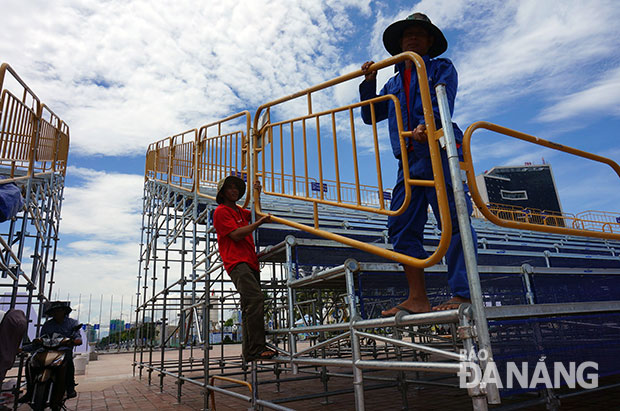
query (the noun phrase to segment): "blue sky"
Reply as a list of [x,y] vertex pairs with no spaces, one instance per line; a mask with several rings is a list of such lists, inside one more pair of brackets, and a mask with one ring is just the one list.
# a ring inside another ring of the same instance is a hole
[[[388,24],[419,10],[426,13],[445,33],[450,47],[443,56],[452,59],[459,73],[459,89],[454,118],[463,129],[476,120],[485,120],[620,161],[619,121],[620,111],[620,5],[615,1],[472,1],[442,0],[404,1],[337,0],[147,1],[122,0],[0,0],[3,23],[0,60],[9,63],[48,105],[69,124],[71,131],[70,165],[67,176],[56,285],[63,299],[69,293],[76,304],[78,294],[86,295],[125,295],[125,306],[136,290],[145,151],[151,142],[246,109],[253,113],[259,105],[359,68],[365,60],[378,61],[388,57],[380,39]],[[564,210],[571,213],[590,209],[620,212],[620,180],[610,169],[498,137],[474,136],[473,153],[478,174],[494,166],[549,162],[553,167]],[[357,100],[357,80],[326,94],[319,104],[349,104]],[[392,75],[386,69],[380,73],[380,82]],[[393,176],[388,172],[386,179],[391,184]]]

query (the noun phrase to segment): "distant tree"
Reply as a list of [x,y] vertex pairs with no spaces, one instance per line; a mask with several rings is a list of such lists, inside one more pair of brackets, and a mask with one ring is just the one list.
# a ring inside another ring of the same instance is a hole
[[119,333],[114,333],[101,339],[96,346],[98,348],[105,348],[110,344],[118,343],[120,339],[121,342],[134,341],[136,337],[136,332],[140,339],[146,341],[147,343],[154,343],[159,338],[159,333],[154,322],[149,322],[147,323],[141,324],[137,327],[133,327],[130,329],[121,331],[119,339]]

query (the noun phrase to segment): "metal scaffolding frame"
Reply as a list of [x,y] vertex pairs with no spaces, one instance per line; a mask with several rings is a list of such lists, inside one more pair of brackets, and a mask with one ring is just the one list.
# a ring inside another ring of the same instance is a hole
[[[470,321],[470,310],[457,310],[376,320],[359,320],[353,276],[362,266],[366,271],[371,268],[351,260],[340,266],[296,280],[290,276],[296,271],[290,258],[296,242],[292,238],[262,252],[259,259],[270,266],[271,276],[262,286],[268,292],[267,310],[274,329],[269,332],[272,340],[283,340],[284,344],[272,341],[272,346],[280,352],[279,361],[270,366],[244,363],[240,357],[225,357],[223,344],[219,347],[207,343],[211,329],[210,317],[216,303],[220,311],[237,308],[236,295],[218,257],[214,232],[208,218],[209,211],[215,207],[209,204],[200,214],[201,205],[192,201],[188,193],[158,182],[146,181],[145,188],[139,282],[137,292],[140,302],[136,311],[136,324],[155,324],[151,327],[139,326],[134,353],[134,372],[141,377],[145,374],[149,384],[154,383],[152,373],[157,372],[159,389],[164,390],[164,377],[169,376],[177,380],[177,400],[181,401],[183,383],[191,383],[204,388],[205,409],[209,409],[209,392],[217,392],[246,399],[255,405],[273,409],[287,409],[276,404],[258,399],[256,389],[251,390],[254,396],[242,396],[214,385],[214,378],[236,384],[253,377],[252,387],[256,387],[256,373],[273,372],[279,384],[287,381],[311,378],[324,382],[324,391],[316,395],[327,398],[330,394],[326,376],[344,377],[327,370],[330,365],[347,365],[360,370],[353,376],[358,409],[363,409],[363,393],[361,389],[361,369],[396,369],[400,373],[390,381],[394,385],[406,386],[405,370],[457,373],[462,355],[457,352],[461,345],[450,343],[448,349],[432,347],[431,338],[418,331],[418,339],[426,342],[426,346],[363,331],[393,328],[401,335],[410,335],[408,327],[444,323],[456,324]],[[308,313],[325,313],[338,306],[345,306],[349,321],[323,325],[317,323],[322,319]],[[310,284],[341,277],[346,285],[343,293],[334,293],[333,288],[321,291]],[[423,361],[405,362],[404,357],[420,357],[420,352],[453,360],[453,364]],[[313,334],[311,346],[298,350],[297,334]],[[174,353],[168,332],[171,328],[181,337]],[[301,318],[312,321],[300,327],[288,320]],[[378,352],[376,341],[394,344]],[[373,357],[384,361],[363,361],[362,353]],[[172,313],[182,313],[176,320],[170,318]],[[282,378],[282,374],[291,372],[292,377]],[[359,345],[359,338],[365,338],[366,344]],[[313,371],[314,366],[321,366],[321,372]],[[289,257],[281,263],[282,255]],[[196,245],[189,250],[187,244]],[[239,379],[239,369],[244,379]],[[446,344],[440,340],[439,347]]]
[[[0,161],[0,184],[15,184],[21,192],[24,207],[0,225],[0,309],[22,309],[30,323],[34,322],[35,332],[38,337],[45,304],[52,298],[59,234],[66,168],[69,146],[69,127],[45,105],[10,66],[5,63],[0,66],[0,147],[2,154]],[[11,390],[16,400],[24,377],[24,356],[20,355],[15,365],[8,373],[6,378],[16,378],[16,383]]]
[[[477,345],[472,309],[468,306],[445,312],[410,315],[401,312],[394,318],[361,320],[358,294],[354,288],[359,273],[386,272],[401,272],[401,268],[392,263],[364,263],[349,259],[339,266],[308,272],[306,268],[296,265],[293,255],[299,253],[298,246],[324,245],[322,241],[288,236],[283,242],[263,249],[259,255],[265,272],[270,272],[270,279],[263,278],[263,289],[267,291],[266,309],[272,326],[268,333],[272,346],[280,353],[273,364],[247,364],[238,356],[225,356],[224,345],[206,344],[213,330],[212,313],[237,308],[237,298],[218,258],[215,236],[208,217],[215,205],[195,202],[192,194],[159,182],[147,181],[145,185],[143,235],[138,293],[141,302],[136,313],[136,323],[162,323],[155,327],[138,327],[147,333],[140,334],[134,353],[134,372],[164,390],[164,378],[171,378],[177,385],[177,400],[181,402],[185,382],[203,389],[205,409],[212,409],[215,392],[247,401],[254,408],[283,409],[283,404],[312,398],[325,399],[348,391],[330,389],[330,378],[351,378],[357,409],[364,409],[364,391],[391,386],[400,389],[402,405],[407,407],[407,387],[425,385],[458,388],[458,382],[453,378],[465,358],[470,358]],[[527,285],[528,305],[485,308],[489,318],[495,321],[502,319],[609,312],[620,312],[620,302],[553,304],[534,304],[528,281],[534,269],[526,265],[522,267],[479,267],[483,271],[518,275]],[[266,377],[257,377],[272,373],[271,381],[279,386],[288,382],[314,379],[322,389],[315,393],[289,397],[273,402],[260,400],[257,388]],[[475,409],[486,409],[486,392],[471,388],[470,393]],[[255,388],[246,396],[231,389],[244,383]],[[370,374],[362,376],[362,371],[377,370],[392,370],[392,376]],[[349,367],[357,372],[344,374],[332,371],[332,367]],[[171,332],[179,333],[179,344],[170,344]],[[339,308],[343,313],[337,322],[329,318]],[[184,313],[174,321],[171,313]],[[151,333],[157,329],[161,333],[155,339]],[[307,335],[308,339],[301,342],[300,335]],[[227,385],[216,386],[217,380]],[[550,274],[561,271],[548,269]],[[414,378],[406,372],[416,372]]]

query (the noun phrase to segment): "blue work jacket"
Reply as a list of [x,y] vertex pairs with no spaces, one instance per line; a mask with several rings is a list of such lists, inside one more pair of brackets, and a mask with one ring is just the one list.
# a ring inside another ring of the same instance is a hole
[[[412,131],[418,124],[425,124],[422,102],[416,73],[412,70],[410,89],[410,98],[409,123],[407,119],[406,97],[403,83],[405,63],[401,62],[395,66],[395,75],[389,79],[378,95],[394,94],[398,99],[401,106],[402,120],[406,130],[409,124]],[[457,71],[449,59],[441,58],[433,59],[425,55],[423,59],[425,63],[427,72],[436,128],[441,128],[441,123],[435,90],[435,85],[442,83],[446,85],[446,89],[451,115],[453,112],[458,82]],[[432,171],[428,143],[419,143],[411,139],[412,152],[409,153],[410,171],[412,177],[432,178]],[[375,111],[376,121],[388,120],[390,140],[394,156],[400,160],[401,154],[395,108],[393,101],[389,100],[375,104]],[[368,81],[364,80],[359,87],[361,101],[377,97],[376,90],[376,80]],[[363,121],[367,124],[372,124],[369,104],[361,107]],[[458,145],[462,142],[463,134],[457,124],[453,123],[455,138]],[[447,160],[446,153],[442,149],[442,161],[444,165],[444,170],[447,171]],[[461,152],[459,147],[459,156]]]
[[[53,318],[48,319],[44,324],[41,329],[41,335],[47,335],[51,336],[52,334],[57,333],[67,338],[76,339],[82,338],[79,330],[73,330],[79,323],[77,320],[70,318],[66,316],[61,324],[57,323]],[[71,350],[74,348],[70,347],[60,347],[59,349],[60,351]]]

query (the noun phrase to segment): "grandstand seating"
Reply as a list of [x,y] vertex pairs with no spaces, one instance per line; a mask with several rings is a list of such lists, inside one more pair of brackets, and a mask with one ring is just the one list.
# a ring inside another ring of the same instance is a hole
[[[535,232],[498,227],[485,220],[475,218],[471,220],[478,235],[479,270],[484,301],[489,308],[512,306],[525,307],[529,304],[557,304],[620,300],[620,241]],[[489,321],[492,344],[500,372],[505,374],[506,361],[528,361],[531,374],[537,361],[546,358],[549,363],[574,361],[578,362],[595,361],[599,363],[599,376],[620,373],[620,361],[614,353],[613,344],[617,343],[620,315],[616,313],[585,313],[581,315],[562,315],[513,319],[495,318]],[[316,238],[310,234],[274,224],[266,224],[259,229],[259,245],[265,248],[286,240],[294,245],[293,261],[298,277],[341,264],[351,257],[361,263],[360,270],[356,275],[356,290],[363,319],[379,317],[380,311],[402,301],[406,296],[408,288],[402,269],[398,264],[333,241]],[[390,248],[386,235],[386,217],[361,213],[349,213],[336,209],[320,220],[321,228],[337,233],[345,233],[357,239]],[[262,210],[299,221],[312,221],[312,207],[293,200],[284,205],[282,201],[263,198]],[[446,265],[439,264],[425,270],[427,289],[431,303],[435,305],[449,298]],[[439,231],[432,215],[425,228],[425,247],[431,253],[439,241]],[[314,288],[340,288],[344,286],[343,278],[332,278],[321,282],[314,282],[308,285]],[[279,253],[271,254],[267,261],[285,261],[284,248]],[[500,390],[503,396],[512,395],[525,390],[516,388]]]

